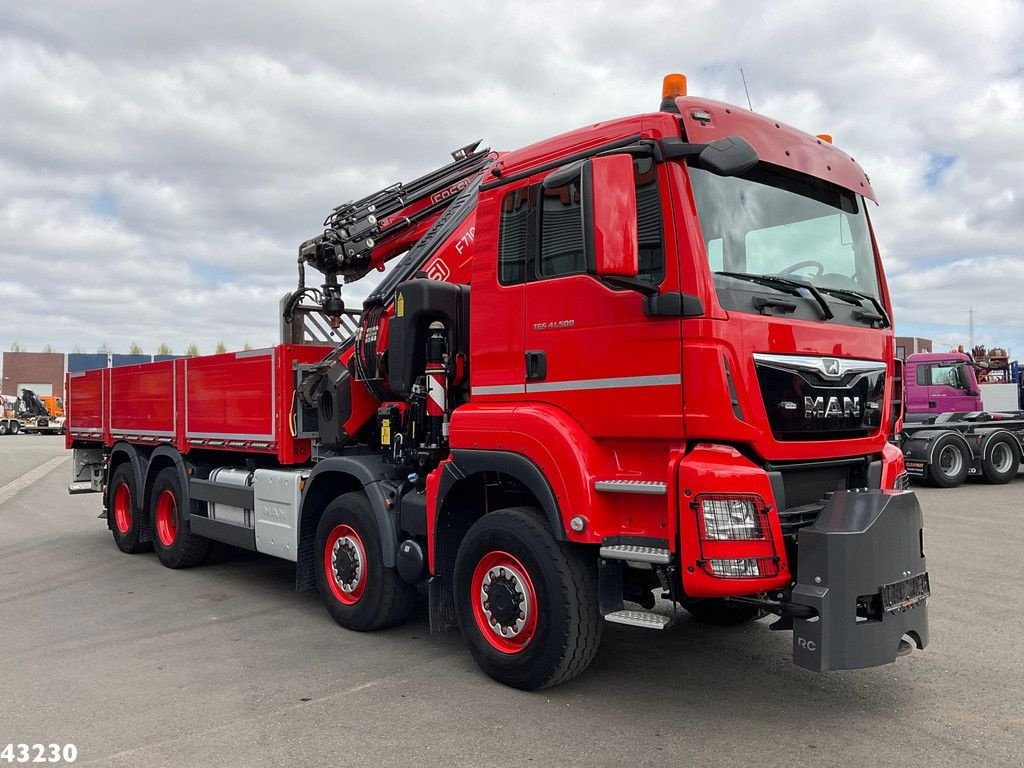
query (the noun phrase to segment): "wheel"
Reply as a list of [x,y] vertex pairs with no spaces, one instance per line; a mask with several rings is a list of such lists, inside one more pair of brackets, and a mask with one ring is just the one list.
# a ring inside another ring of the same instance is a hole
[[581,549],[554,539],[539,511],[531,508],[513,508],[487,513],[471,527],[458,548],[454,576],[455,602],[458,624],[473,657],[483,671],[498,682],[524,690],[537,690],[573,679],[589,666],[599,647],[603,625],[597,602],[596,559],[587,559]]
[[21,427],[19,423],[15,421],[11,423],[10,434],[17,434],[21,431]]
[[160,471],[155,478],[150,498],[149,509],[154,548],[161,563],[168,568],[176,569],[192,567],[205,561],[211,548],[210,540],[192,533],[183,515],[183,495],[177,470],[171,466]]
[[734,626],[750,622],[761,618],[765,615],[763,611],[757,607],[735,603],[725,600],[708,598],[691,600],[683,603],[683,608],[701,623],[718,626]]
[[933,461],[929,464],[927,478],[930,484],[937,487],[949,488],[959,486],[965,481],[968,471],[968,457],[961,442],[955,436],[948,434],[938,438],[932,452]]
[[6,435],[8,431],[8,427],[7,423],[3,422],[0,422],[0,436]]
[[1019,449],[1014,439],[1005,434],[993,437],[988,447],[987,455],[982,460],[982,470],[985,481],[991,484],[1005,484],[1017,475],[1020,464]]
[[117,466],[110,478],[108,485],[108,513],[112,534],[116,545],[123,553],[134,554],[145,550],[150,547],[141,541],[141,516],[137,514],[133,490],[136,486],[135,474],[130,461]]
[[317,528],[315,548],[319,561],[315,568],[320,595],[328,611],[338,624],[348,629],[359,631],[370,631],[399,624],[406,620],[414,607],[415,587],[402,580],[394,568],[386,568],[383,563],[381,537],[369,500],[363,493],[347,493],[332,501],[324,511]]

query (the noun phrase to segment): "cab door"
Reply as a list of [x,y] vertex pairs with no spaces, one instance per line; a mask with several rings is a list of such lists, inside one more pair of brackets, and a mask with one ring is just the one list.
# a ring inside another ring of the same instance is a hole
[[[681,317],[645,313],[645,297],[637,291],[612,284],[594,275],[593,236],[585,205],[587,176],[582,167],[580,173],[557,172],[533,188],[534,241],[527,251],[524,354],[527,401],[548,404],[570,414],[592,437],[679,437],[682,433]],[[640,280],[658,287],[661,293],[679,290],[679,273],[674,226],[670,216],[668,175],[649,157],[634,158],[634,178],[636,187]],[[593,188],[593,196],[615,194],[615,190]]]

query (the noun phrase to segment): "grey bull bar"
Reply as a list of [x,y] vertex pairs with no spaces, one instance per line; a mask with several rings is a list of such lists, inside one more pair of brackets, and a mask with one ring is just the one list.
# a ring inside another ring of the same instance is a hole
[[927,602],[929,588],[923,546],[922,512],[915,495],[908,491],[863,490],[835,493],[813,524],[800,530],[798,540],[798,576],[790,601],[814,610],[816,616],[793,619],[793,655],[796,665],[815,671],[867,668],[893,662],[901,651],[901,640],[906,636],[922,650],[928,642]]

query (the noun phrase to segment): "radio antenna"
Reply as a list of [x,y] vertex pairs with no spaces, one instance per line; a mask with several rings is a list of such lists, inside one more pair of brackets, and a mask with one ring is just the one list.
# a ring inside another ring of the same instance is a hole
[[743,69],[744,68],[740,67],[740,72],[746,97],[750,111],[754,111],[753,110],[750,97],[748,88]]

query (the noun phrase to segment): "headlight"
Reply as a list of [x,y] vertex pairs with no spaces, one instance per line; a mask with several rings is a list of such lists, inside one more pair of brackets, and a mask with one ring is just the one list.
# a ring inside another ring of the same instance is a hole
[[746,497],[702,497],[699,502],[699,507],[705,540],[740,540],[763,539],[766,535],[763,508],[756,499]]

